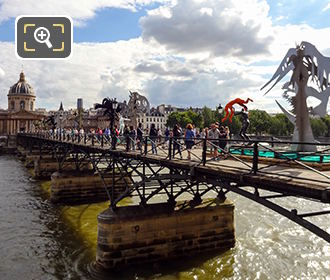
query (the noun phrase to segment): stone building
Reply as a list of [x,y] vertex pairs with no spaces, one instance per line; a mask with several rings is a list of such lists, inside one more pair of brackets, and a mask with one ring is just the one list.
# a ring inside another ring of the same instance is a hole
[[8,110],[0,110],[0,135],[13,135],[19,132],[34,131],[36,122],[40,121],[44,118],[44,114],[40,112],[35,110],[35,106],[36,96],[34,91],[30,84],[27,83],[23,71],[20,74],[18,82],[11,86],[7,95],[8,99]]
[[144,130],[149,130],[151,126],[152,123],[154,123],[157,130],[158,129],[164,130],[166,127],[166,123],[167,119],[165,115],[161,113],[156,110],[151,110],[150,113],[140,114],[138,115],[137,120],[138,123],[142,123],[142,126]]

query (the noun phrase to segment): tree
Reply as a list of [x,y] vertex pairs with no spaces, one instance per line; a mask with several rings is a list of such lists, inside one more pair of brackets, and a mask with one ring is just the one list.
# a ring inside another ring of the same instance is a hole
[[270,127],[269,132],[271,135],[280,136],[287,136],[292,134],[294,129],[294,127],[293,125],[284,114],[280,113],[282,114],[276,114],[275,116],[271,117],[271,123]]
[[[191,110],[187,110],[189,111],[185,112],[187,117],[188,117],[187,120],[189,119],[191,120],[190,123],[194,124],[195,126],[196,127],[201,128],[203,125],[203,117],[202,115]],[[188,123],[186,125],[189,123],[188,121]]]
[[265,111],[259,110],[251,110],[249,113],[250,125],[249,129],[249,133],[260,135],[263,133],[265,133],[269,132],[269,129],[271,125],[271,118]]
[[181,123],[180,122],[180,117],[179,112],[174,112],[170,113],[167,120],[166,125],[167,126],[171,128],[173,128],[175,124]]
[[323,119],[315,118],[311,118],[311,125],[313,133],[315,137],[324,136],[328,133],[328,128],[326,124],[321,120]]
[[325,124],[326,124],[327,128],[327,132],[325,136],[330,137],[330,115],[327,115],[322,119]]
[[204,127],[209,127],[214,121],[214,115],[213,111],[209,108],[205,106],[204,106],[202,110],[203,126]]
[[175,124],[179,124],[182,127],[186,127],[188,123],[194,124],[197,127],[202,127],[203,122],[203,118],[201,114],[195,113],[194,111],[190,110],[183,112],[172,112],[169,116],[166,125],[172,128],[173,128]]

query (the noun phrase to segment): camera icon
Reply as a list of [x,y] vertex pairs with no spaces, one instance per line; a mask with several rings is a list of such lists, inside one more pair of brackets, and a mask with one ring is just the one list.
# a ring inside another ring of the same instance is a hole
[[73,38],[73,27],[71,18],[66,16],[39,16],[25,15],[16,18],[15,29],[15,33],[16,55],[22,59],[67,59],[71,54]]

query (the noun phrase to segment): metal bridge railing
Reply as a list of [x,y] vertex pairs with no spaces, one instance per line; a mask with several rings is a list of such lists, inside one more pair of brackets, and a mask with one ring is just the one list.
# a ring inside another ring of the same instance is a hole
[[[202,165],[218,160],[230,159],[238,162],[249,168],[251,173],[256,174],[259,172],[265,173],[267,168],[285,163],[290,164],[294,164],[299,167],[313,172],[330,181],[330,176],[305,163],[303,160],[308,157],[318,159],[315,163],[330,163],[330,143],[319,143],[299,142],[280,140],[254,140],[246,141],[234,139],[226,139],[194,138],[191,151],[190,149],[191,159],[195,166]],[[172,160],[184,160],[182,154],[188,150],[186,146],[184,137],[164,137],[150,138],[150,136],[145,136],[141,139],[129,135],[113,137],[109,135],[92,133],[77,134],[67,133],[59,133],[43,132],[30,135],[53,140],[65,142],[75,143],[88,146],[99,147],[112,150],[113,149],[129,152],[135,152],[146,155],[153,154],[165,159]],[[281,147],[284,145],[290,146],[299,144],[316,146],[320,149],[313,152],[309,152],[290,154],[290,149],[276,149],[277,145]],[[268,164],[263,163],[260,167],[260,160],[266,152],[271,153],[276,161],[272,162],[271,159]],[[212,156],[211,151],[216,151]]]

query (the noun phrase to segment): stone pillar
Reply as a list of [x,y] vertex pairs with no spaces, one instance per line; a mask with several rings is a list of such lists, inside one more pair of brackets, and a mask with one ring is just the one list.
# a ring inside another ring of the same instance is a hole
[[[56,172],[51,175],[51,201],[56,203],[71,204],[79,204],[100,202],[110,200],[105,189],[104,183],[100,176],[92,171],[83,172],[71,171],[65,171],[63,172]],[[115,197],[119,196],[127,188],[123,178],[115,183],[114,194]],[[108,176],[104,179],[109,192],[111,195],[112,176]],[[131,184],[130,178],[125,178],[126,183]],[[115,175],[115,180],[120,179],[119,175]]]
[[[55,159],[49,158],[39,158],[34,161],[34,178],[39,179],[50,179],[52,174],[53,173],[59,170],[59,164],[56,158]],[[70,171],[76,171],[77,167],[74,159],[66,159],[66,160],[63,165],[63,170]],[[80,170],[83,172],[85,171],[92,170],[92,164],[88,162],[87,162],[82,166],[80,166]]]
[[183,210],[171,210],[168,205],[164,203],[149,205],[144,208],[141,206],[131,206],[119,207],[114,213],[110,208],[98,215],[98,244],[96,261],[98,266],[102,269],[115,269],[127,266],[150,262],[157,262],[165,260],[192,256],[211,251],[221,252],[234,246],[235,242],[234,217],[234,204],[227,200],[223,203],[215,199],[212,205],[208,199],[208,202],[196,208],[190,208]]

